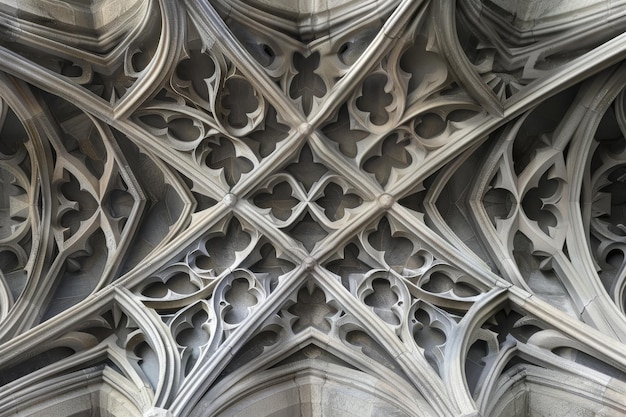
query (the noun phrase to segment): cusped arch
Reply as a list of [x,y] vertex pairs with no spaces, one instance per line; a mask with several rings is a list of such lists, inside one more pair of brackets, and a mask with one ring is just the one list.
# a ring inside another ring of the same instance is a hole
[[[626,214],[621,196],[626,192],[626,117],[624,96],[626,36],[617,36],[626,19],[623,0],[592,13],[600,1],[572,0],[541,14],[536,0],[495,8],[505,0],[327,0],[0,0],[0,203],[0,342],[0,416],[330,416],[462,416],[625,413],[625,382]],[[29,253],[20,264],[4,258],[10,229],[12,253]],[[12,142],[18,151],[1,152]],[[20,122],[26,133],[14,135]]]

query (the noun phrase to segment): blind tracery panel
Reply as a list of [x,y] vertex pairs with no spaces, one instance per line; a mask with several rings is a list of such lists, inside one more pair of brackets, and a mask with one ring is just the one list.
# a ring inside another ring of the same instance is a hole
[[502,10],[490,2],[399,1],[286,4],[249,1],[110,1],[92,3],[62,2],[77,17],[45,17],[46,7],[2,5],[0,172],[0,416],[68,415],[145,416],[284,415],[512,416],[583,413],[626,414],[623,199],[625,134],[623,57],[626,47],[618,16],[602,31],[594,7],[585,10],[586,24],[568,25],[576,13],[536,23],[537,37],[529,38],[523,27],[503,24]]

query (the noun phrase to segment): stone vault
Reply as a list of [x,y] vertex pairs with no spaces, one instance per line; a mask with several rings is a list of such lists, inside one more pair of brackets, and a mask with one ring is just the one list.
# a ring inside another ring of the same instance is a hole
[[113,417],[495,416],[626,416],[626,67],[626,1],[382,0],[0,0],[0,416]]

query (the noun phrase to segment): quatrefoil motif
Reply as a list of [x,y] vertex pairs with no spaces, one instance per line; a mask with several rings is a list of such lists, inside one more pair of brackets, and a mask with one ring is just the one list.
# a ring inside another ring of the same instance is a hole
[[[37,11],[25,2],[12,2],[0,22],[0,394],[0,413],[50,414],[79,405],[85,414],[262,415],[270,408],[278,414],[295,410],[359,414],[353,405],[362,403],[370,414],[446,416],[503,415],[511,411],[626,414],[619,394],[624,391],[626,323],[626,234],[625,230],[626,96],[619,29],[626,21],[618,6],[567,1],[541,15],[515,2],[465,1],[348,0],[339,2],[266,0],[156,1],[64,1],[61,8]],[[322,393],[323,401],[307,401],[308,392]],[[84,406],[86,393],[97,407]]]

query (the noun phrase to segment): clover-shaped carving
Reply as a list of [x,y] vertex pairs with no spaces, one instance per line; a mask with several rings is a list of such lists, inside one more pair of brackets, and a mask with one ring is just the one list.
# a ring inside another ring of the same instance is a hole
[[413,161],[411,154],[405,149],[410,145],[411,141],[410,137],[404,131],[394,131],[383,139],[382,144],[380,148],[380,152],[366,160],[363,165],[364,170],[375,175],[376,180],[384,187],[389,181],[392,171],[409,167]]
[[315,98],[320,98],[324,96],[327,90],[323,80],[315,71],[319,67],[320,61],[320,54],[316,51],[307,56],[302,55],[298,52],[294,53],[293,60],[293,65],[297,73],[292,79],[289,91],[290,97],[295,100],[298,100],[305,115],[309,114],[313,106]]
[[410,317],[411,319],[412,335],[417,345],[424,349],[424,356],[433,368],[438,371],[443,364],[444,360],[443,353],[443,348],[447,340],[446,331],[449,331],[451,326],[445,318],[445,314],[425,302],[418,302],[411,310]]
[[385,74],[376,73],[366,78],[363,84],[362,91],[362,95],[356,99],[356,105],[358,109],[368,114],[368,121],[375,125],[384,125],[389,119],[389,115],[386,107],[392,103],[393,99],[392,95],[388,91],[389,87],[387,86],[388,78]]
[[318,287],[305,285],[298,291],[297,302],[288,309],[289,312],[298,318],[293,322],[293,332],[298,333],[310,327],[313,327],[323,332],[328,333],[332,327],[332,322],[331,318],[337,313],[337,309],[328,303],[324,291]]
[[369,136],[368,132],[361,130],[352,127],[349,112],[347,106],[343,105],[337,112],[333,119],[326,125],[322,128],[322,132],[331,140],[337,143],[338,146],[341,153],[351,158],[355,158],[358,153],[358,144]]
[[332,221],[343,219],[346,209],[351,209],[359,206],[363,201],[361,197],[353,193],[346,193],[341,186],[331,182],[327,184],[323,192],[323,196],[317,199],[316,203],[323,208],[326,216]]
[[338,259],[334,259],[325,264],[325,268],[337,275],[341,277],[342,284],[348,289],[355,291],[356,285],[360,284],[365,274],[374,268],[362,260],[368,256],[364,249],[360,248],[357,244],[351,242],[343,248],[343,250],[336,255]]
[[329,171],[327,167],[320,163],[316,162],[312,151],[309,145],[307,144],[303,146],[297,161],[287,166],[285,170],[291,174],[299,183],[303,185],[305,190],[308,192],[311,188],[313,184],[320,180],[323,175]]
[[270,209],[273,216],[284,221],[288,219],[292,215],[292,211],[295,206],[299,204],[299,200],[293,197],[293,192],[292,188],[288,182],[284,181],[273,186],[271,192],[257,194],[254,198],[254,203],[261,208]]
[[433,293],[443,295],[447,295],[455,297],[472,297],[477,295],[481,292],[468,282],[463,281],[471,279],[466,276],[455,268],[444,266],[446,265],[437,265],[424,274],[420,281],[420,285],[423,290]]
[[190,49],[186,57],[178,63],[175,74],[182,88],[189,88],[198,98],[204,101],[209,101],[209,90],[207,84],[213,81],[216,73],[216,66],[214,61],[211,56],[204,52],[199,48],[195,47]]
[[550,236],[550,228],[556,227],[559,220],[557,210],[555,204],[560,197],[562,186],[559,179],[550,178],[548,170],[540,179],[538,186],[529,190],[524,196],[522,202],[522,206],[526,215],[532,220],[536,221],[541,230],[546,234]]
[[249,282],[244,278],[237,278],[232,281],[229,287],[224,294],[224,299],[227,304],[228,308],[224,315],[224,321],[229,324],[235,324],[239,323],[245,319],[249,312],[250,308],[257,304],[259,300],[251,290]]
[[385,216],[379,222],[375,231],[368,235],[367,241],[373,249],[383,253],[382,261],[395,271],[401,274],[407,274],[412,275],[415,271],[424,267],[426,263],[431,257],[415,248],[411,240],[405,237],[395,235],[392,225]]
[[184,368],[184,374],[188,375],[200,357],[214,335],[216,325],[214,314],[209,304],[204,300],[200,300],[177,313],[169,324],[170,330],[181,352],[182,364]]
[[158,109],[156,110],[143,110],[137,113],[138,121],[153,135],[166,139],[169,144],[177,150],[185,152],[191,151],[197,148],[208,132],[207,126],[197,118],[187,117],[175,111]]
[[305,249],[309,252],[313,251],[318,242],[322,241],[328,235],[328,231],[320,225],[307,209],[302,216],[288,231],[289,235],[301,242]]
[[223,85],[222,94],[219,102],[221,121],[231,134],[238,136],[243,136],[254,130],[263,120],[266,109],[266,104],[264,99],[247,79],[233,70],[233,73],[226,77]]
[[404,313],[409,297],[408,293],[403,284],[393,277],[386,273],[380,271],[371,273],[364,281],[358,291],[359,298],[367,305],[385,322],[393,326],[398,326],[403,322]]
[[201,245],[199,249],[189,254],[189,264],[200,271],[207,271],[217,276],[234,266],[238,253],[243,251],[249,247],[253,237],[243,229],[238,219],[233,217],[221,235],[217,235],[209,238]]
[[251,160],[243,156],[237,154],[236,148],[230,140],[223,136],[219,136],[208,144],[210,151],[206,159],[206,163],[211,169],[218,170],[223,170],[224,177],[229,186],[233,186],[238,182],[242,175],[251,171],[254,165]]
[[277,249],[270,243],[265,243],[261,242],[258,246],[256,250],[251,253],[246,259],[246,263],[251,265],[247,267],[264,285],[265,290],[267,294],[271,293],[278,284],[279,278],[296,268],[294,263],[282,257],[283,253],[277,253]]
[[242,269],[235,269],[229,274],[223,277],[217,286],[214,291],[213,298],[214,307],[218,314],[222,327],[226,332],[227,336],[243,322],[250,314],[255,306],[265,299],[265,292],[263,286],[250,271]]
[[164,268],[148,279],[146,284],[139,290],[141,294],[149,298],[170,300],[178,296],[183,296],[193,294],[201,288],[202,282],[200,278],[184,263],[175,263]]

